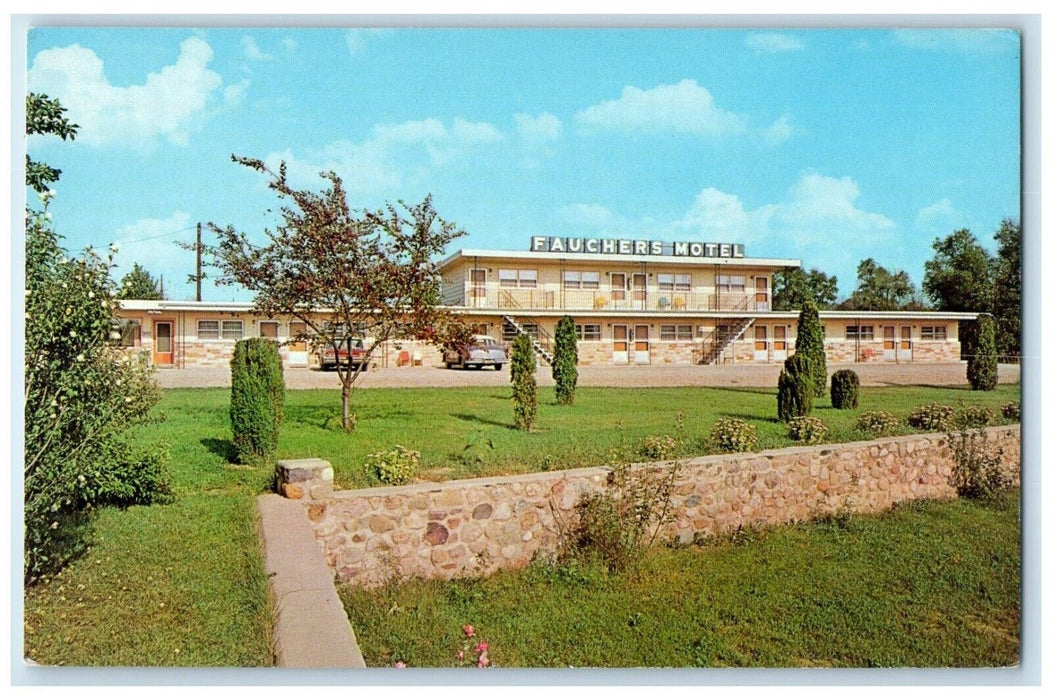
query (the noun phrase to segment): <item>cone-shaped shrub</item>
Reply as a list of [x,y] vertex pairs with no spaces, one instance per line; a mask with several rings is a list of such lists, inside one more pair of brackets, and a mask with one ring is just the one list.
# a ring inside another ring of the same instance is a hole
[[783,370],[780,374],[778,384],[778,416],[780,421],[786,422],[793,418],[809,414],[812,410],[814,391],[812,384],[812,370],[810,359],[806,356],[796,353],[785,361]]
[[967,370],[967,378],[973,390],[990,391],[995,390],[997,383],[997,358],[995,322],[990,314],[981,314],[977,320],[976,343],[975,352],[968,357]]
[[860,385],[858,376],[853,370],[843,369],[832,374],[830,390],[832,404],[834,408],[844,410],[857,408],[859,404],[859,397]]
[[516,429],[530,431],[535,418],[537,409],[537,388],[535,376],[536,362],[533,348],[529,338],[526,334],[519,334],[513,343],[512,348],[511,367],[512,395],[514,406]]
[[824,347],[824,333],[820,320],[817,306],[813,300],[808,299],[803,303],[798,322],[798,326],[795,350],[795,354],[809,358],[811,365],[811,380],[815,398],[824,396],[826,389],[826,357]]
[[552,368],[552,374],[555,385],[557,403],[565,405],[572,404],[574,400],[578,376],[577,366],[578,358],[577,334],[573,318],[569,316],[563,316],[556,324],[554,354]]
[[281,423],[283,418],[284,384],[281,360],[276,343],[263,338],[251,338],[236,342],[231,363],[231,391],[230,416],[233,439],[239,461],[244,462],[259,459],[268,459],[276,452]]

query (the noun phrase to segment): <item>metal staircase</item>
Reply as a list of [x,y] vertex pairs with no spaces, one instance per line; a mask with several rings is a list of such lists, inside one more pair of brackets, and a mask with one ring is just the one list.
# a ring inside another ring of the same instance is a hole
[[719,363],[724,353],[732,343],[741,338],[744,333],[754,322],[755,318],[741,318],[737,319],[727,319],[727,324],[717,325],[716,329],[703,341],[701,351],[696,354],[696,363],[706,365]]
[[[506,315],[502,316],[502,331],[506,334],[525,335],[529,338],[534,349],[548,365],[552,365],[554,349],[554,339],[541,325],[538,321],[532,318],[516,314],[516,316]],[[502,291],[500,297],[501,307],[506,308],[521,308],[512,296]],[[532,330],[527,330],[526,326],[530,326]]]

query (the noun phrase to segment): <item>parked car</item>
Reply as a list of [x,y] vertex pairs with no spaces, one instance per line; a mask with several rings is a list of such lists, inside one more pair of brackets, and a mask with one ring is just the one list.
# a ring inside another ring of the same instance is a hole
[[491,366],[496,370],[501,370],[503,365],[508,362],[506,347],[492,336],[477,335],[469,346],[462,351],[448,350],[444,353],[444,361],[448,369],[458,365],[465,369]]
[[318,353],[320,366],[322,370],[334,369],[337,365],[346,366],[353,370],[357,370],[360,364],[363,372],[368,370],[369,363],[365,360],[366,352],[362,338],[343,338],[340,342],[338,352],[335,352],[332,345],[326,344],[320,348]]

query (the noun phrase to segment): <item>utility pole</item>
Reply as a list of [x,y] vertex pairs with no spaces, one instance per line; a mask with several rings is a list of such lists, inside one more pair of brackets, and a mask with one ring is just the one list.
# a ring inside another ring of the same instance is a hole
[[198,221],[196,228],[196,244],[195,248],[196,252],[196,301],[200,302],[202,299],[201,291],[202,269],[202,252],[201,229],[201,223]]

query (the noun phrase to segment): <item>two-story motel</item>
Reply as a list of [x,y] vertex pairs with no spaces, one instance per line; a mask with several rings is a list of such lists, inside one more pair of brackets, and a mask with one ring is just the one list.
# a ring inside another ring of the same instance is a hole
[[[539,236],[531,238],[528,251],[462,249],[440,262],[444,303],[479,332],[512,341],[521,332],[530,335],[539,354],[548,361],[557,319],[570,314],[577,325],[581,365],[764,363],[783,362],[793,351],[798,311],[772,311],[773,273],[802,265],[800,259],[748,258],[741,244]],[[233,302],[122,301],[123,345],[147,352],[154,364],[171,368],[228,364],[235,340],[256,335],[283,342],[282,355],[288,366],[308,366],[315,361],[306,344],[287,342],[304,331],[303,323],[291,317],[261,318],[251,314],[251,304]],[[821,311],[827,357],[830,363],[959,361],[958,322],[976,318],[975,313],[839,311]],[[403,364],[409,352],[425,364],[440,364],[440,349],[409,340],[395,342],[373,361],[379,364]]]

